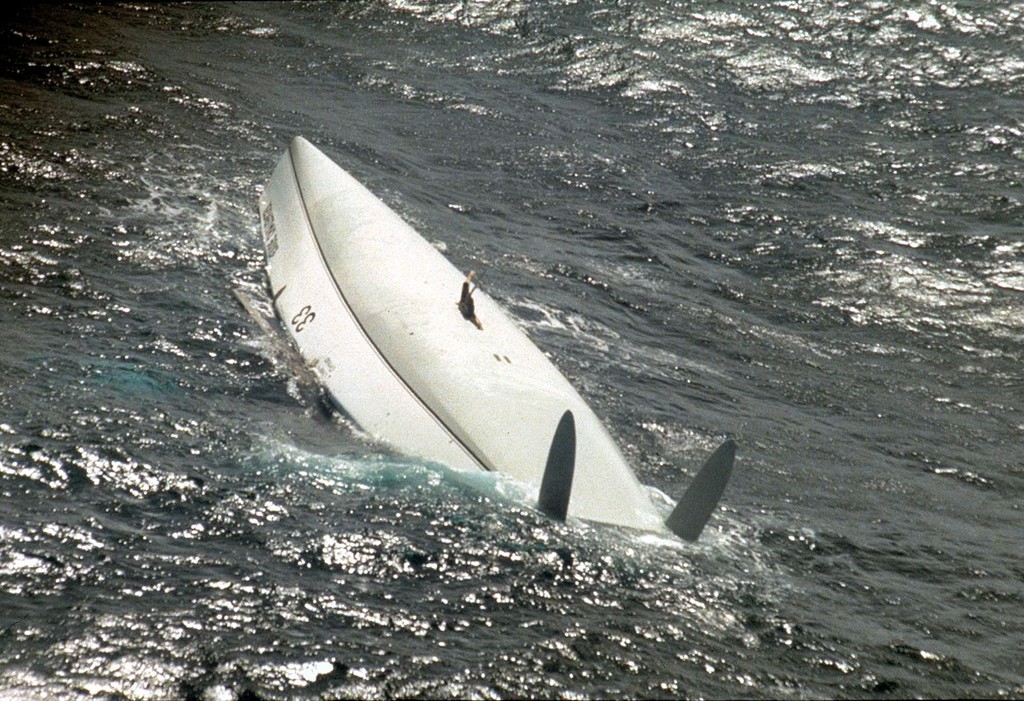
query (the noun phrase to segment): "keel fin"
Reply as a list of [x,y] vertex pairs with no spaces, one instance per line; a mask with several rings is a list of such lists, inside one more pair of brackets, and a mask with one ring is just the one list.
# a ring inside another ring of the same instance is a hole
[[565,521],[571,492],[575,466],[576,440],[575,422],[572,412],[567,410],[561,418],[556,429],[549,452],[541,485],[538,502],[538,509],[553,519]]
[[674,534],[687,541],[696,541],[710,518],[722,495],[731,475],[735,459],[736,445],[732,439],[728,439],[712,454],[693,480],[671,514],[666,521],[666,525]]

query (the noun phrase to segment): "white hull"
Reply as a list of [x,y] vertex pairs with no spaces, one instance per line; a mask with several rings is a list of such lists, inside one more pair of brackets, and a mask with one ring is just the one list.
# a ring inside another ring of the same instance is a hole
[[406,453],[462,470],[496,470],[539,486],[555,427],[567,409],[575,416],[577,440],[576,465],[568,516],[650,530],[665,531],[662,518],[597,416],[549,360],[481,289],[472,294],[482,330],[464,318],[457,307],[464,275],[386,205],[300,136],[282,157],[261,198],[260,210],[275,308],[301,352],[331,396],[364,431]]

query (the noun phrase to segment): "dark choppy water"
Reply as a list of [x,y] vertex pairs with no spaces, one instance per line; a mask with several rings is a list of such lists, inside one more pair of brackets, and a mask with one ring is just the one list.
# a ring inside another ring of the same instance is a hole
[[[1018,2],[668,2],[393,2],[346,4],[21,7],[4,23],[0,74],[0,695],[4,698],[242,699],[381,697],[1024,697],[1024,369],[1024,9]],[[644,482],[677,496],[706,452],[727,434],[741,444],[740,464],[719,515],[696,547],[575,523],[555,525],[534,512],[521,486],[490,476],[459,476],[381,451],[321,409],[314,389],[299,385],[231,296],[233,286],[263,293],[255,199],[288,139],[305,134],[393,205],[463,269],[473,268],[607,419]]]

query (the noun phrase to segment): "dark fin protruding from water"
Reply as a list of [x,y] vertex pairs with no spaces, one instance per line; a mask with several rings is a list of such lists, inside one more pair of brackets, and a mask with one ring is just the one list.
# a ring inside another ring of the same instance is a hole
[[575,466],[576,438],[575,424],[572,412],[567,410],[559,421],[549,452],[540,490],[538,509],[550,517],[563,522],[566,517],[572,485]]
[[736,444],[732,439],[728,439],[712,454],[696,476],[666,521],[666,525],[674,534],[687,541],[696,541],[716,507],[723,493],[731,475],[735,458]]

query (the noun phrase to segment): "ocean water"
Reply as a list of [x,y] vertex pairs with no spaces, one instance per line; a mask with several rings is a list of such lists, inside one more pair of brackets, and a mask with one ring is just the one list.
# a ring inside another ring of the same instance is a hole
[[[392,1],[350,3],[18,6],[0,32],[0,699],[205,699],[742,697],[747,698],[1024,698],[1024,7],[1016,2],[673,2],[669,0],[436,2]],[[707,453],[727,435],[740,444],[736,471],[719,510],[697,545],[579,522],[551,523],[532,508],[530,488],[495,475],[463,475],[388,451],[337,414],[290,366],[283,331],[267,336],[233,300],[236,287],[266,300],[255,201],[289,139],[300,133],[342,164],[486,286],[604,417],[644,484],[678,497]]]

